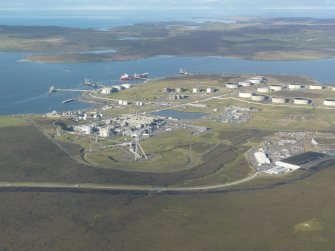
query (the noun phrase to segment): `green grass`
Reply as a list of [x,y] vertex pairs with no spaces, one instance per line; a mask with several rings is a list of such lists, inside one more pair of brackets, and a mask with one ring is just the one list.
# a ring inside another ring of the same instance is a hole
[[26,126],[30,124],[24,120],[24,119],[12,116],[0,116],[0,127],[9,127],[22,126]]

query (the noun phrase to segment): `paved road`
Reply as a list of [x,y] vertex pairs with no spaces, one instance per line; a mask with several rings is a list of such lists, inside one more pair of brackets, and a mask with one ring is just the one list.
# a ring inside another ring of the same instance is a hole
[[0,182],[0,188],[37,188],[45,190],[66,189],[76,190],[107,191],[144,192],[199,192],[214,191],[244,183],[249,181],[255,178],[259,174],[257,173],[244,179],[224,184],[214,185],[201,186],[185,187],[159,187],[137,186],[125,185],[91,184],[79,183],[75,184],[63,183],[57,183],[47,182],[43,183],[37,182]]

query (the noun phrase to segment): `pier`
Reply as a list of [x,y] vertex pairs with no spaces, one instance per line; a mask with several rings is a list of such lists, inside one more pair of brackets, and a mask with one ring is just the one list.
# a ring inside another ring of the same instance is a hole
[[88,92],[91,90],[75,89],[55,88],[55,86],[51,86],[49,89],[48,93],[51,94],[57,91],[58,92]]

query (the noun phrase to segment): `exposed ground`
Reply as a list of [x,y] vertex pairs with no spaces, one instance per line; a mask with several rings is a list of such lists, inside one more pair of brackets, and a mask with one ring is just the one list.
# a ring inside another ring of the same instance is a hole
[[[160,55],[193,56],[222,56],[255,60],[304,60],[334,57],[334,34],[335,24],[334,20],[292,19],[237,19],[235,23],[153,23],[113,28],[108,31],[101,31],[89,29],[82,29],[55,27],[32,27],[0,26],[1,34],[0,51],[20,51],[33,53],[25,58],[33,61],[49,63],[64,62],[85,62],[131,60]],[[35,52],[47,53],[41,55]]]

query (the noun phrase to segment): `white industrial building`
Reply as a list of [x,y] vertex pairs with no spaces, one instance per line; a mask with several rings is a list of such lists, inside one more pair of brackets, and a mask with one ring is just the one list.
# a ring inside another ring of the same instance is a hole
[[111,136],[111,132],[109,127],[104,127],[106,128],[100,128],[99,131],[99,136],[101,137],[105,137],[103,138],[109,137]]
[[206,92],[209,93],[213,93],[214,91],[214,89],[209,87],[209,88],[206,89]]
[[276,175],[283,174],[287,173],[291,171],[289,168],[281,166],[276,166],[272,168],[265,171],[265,173],[272,175]]
[[300,168],[301,168],[301,166],[294,164],[286,162],[281,161],[277,161],[275,162],[276,166],[284,167],[290,170],[296,170]]
[[93,127],[89,125],[78,125],[80,126],[75,126],[73,127],[75,132],[81,134],[90,135],[92,132],[93,131]]
[[200,91],[200,89],[198,88],[193,88],[192,91],[194,93],[199,93]]

